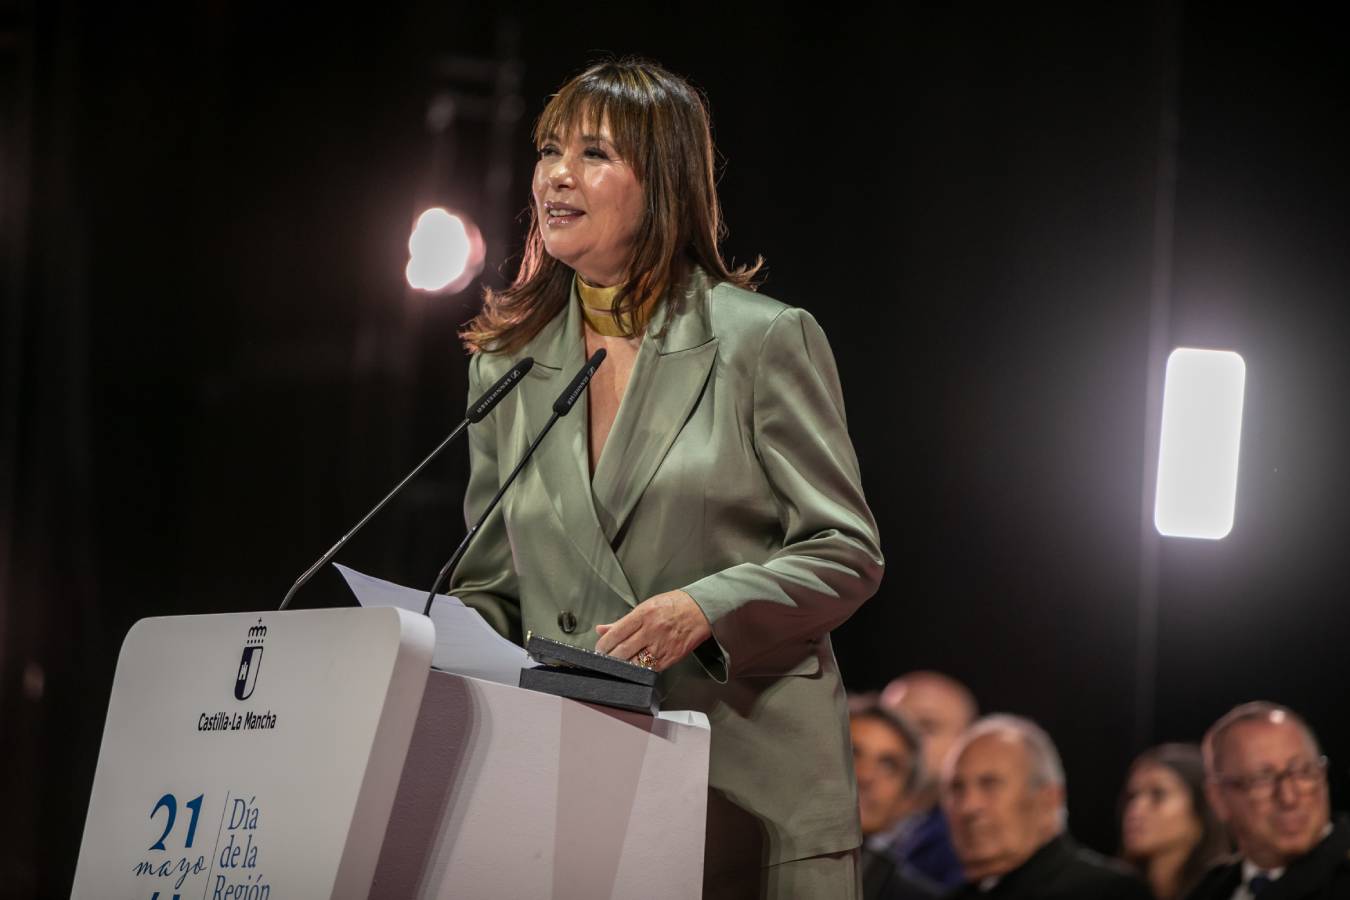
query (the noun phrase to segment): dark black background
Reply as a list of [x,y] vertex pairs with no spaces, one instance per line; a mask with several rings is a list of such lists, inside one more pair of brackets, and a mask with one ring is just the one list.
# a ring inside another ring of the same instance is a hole
[[[732,4],[692,8],[389,3],[350,12],[224,1],[132,10],[126,4],[0,3],[0,289],[4,289],[0,413],[0,728],[6,803],[0,893],[64,895],[73,871],[117,651],[127,627],[142,616],[273,608],[292,580],[459,419],[466,361],[454,331],[476,308],[477,287],[455,297],[415,295],[402,282],[409,226],[425,204],[448,203],[500,224],[485,282],[501,284],[519,244],[532,153],[525,129],[564,78],[601,54],[643,53],[692,78],[711,98],[732,257],[769,260],[764,292],[816,314],[838,356],[854,439],[889,563],[882,591],[835,635],[848,687],[871,690],[908,668],[937,667],[968,681],[985,709],[1024,712],[1047,726],[1066,756],[1073,830],[1102,851],[1115,848],[1115,797],[1130,757],[1147,742],[1195,738],[1229,705],[1262,696],[1298,707],[1322,733],[1339,793],[1350,748],[1343,653],[1350,617],[1342,600],[1347,506],[1350,191],[1345,38],[1319,12],[1195,5],[1049,11],[955,9],[816,10],[808,16]],[[1159,540],[1141,525],[1148,489],[1149,322],[1155,274],[1167,263],[1159,341],[1239,350],[1249,370],[1235,528],[1222,542]],[[482,210],[485,128],[467,119],[438,145],[424,127],[439,57],[494,55],[504,18],[515,21],[524,76],[511,208]],[[405,583],[427,583],[463,531],[458,511],[467,462],[458,446],[343,554],[352,565]],[[1170,109],[1177,125],[1174,236],[1156,247],[1161,125]],[[1139,603],[1157,591],[1157,686],[1136,721]],[[328,573],[303,593],[300,606],[349,602]]]

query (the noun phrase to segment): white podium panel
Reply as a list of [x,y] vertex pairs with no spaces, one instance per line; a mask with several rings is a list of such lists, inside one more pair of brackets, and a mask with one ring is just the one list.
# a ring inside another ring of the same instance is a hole
[[483,900],[551,898],[555,900],[696,900],[701,896],[710,734],[706,718],[701,713],[674,713],[658,718],[583,703],[435,670],[429,679],[371,893],[372,899]]
[[144,619],[129,631],[118,662],[72,894],[89,900],[199,898],[206,900],[266,900],[286,898],[359,898],[368,894],[427,679],[434,638],[430,620],[398,609],[317,610]]

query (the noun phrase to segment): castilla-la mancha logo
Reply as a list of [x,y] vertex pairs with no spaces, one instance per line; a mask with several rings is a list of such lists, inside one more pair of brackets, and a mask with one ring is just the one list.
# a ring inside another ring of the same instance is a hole
[[259,617],[257,626],[250,627],[241,658],[234,689],[234,696],[241,701],[246,700],[252,695],[257,683],[264,642],[267,630]]

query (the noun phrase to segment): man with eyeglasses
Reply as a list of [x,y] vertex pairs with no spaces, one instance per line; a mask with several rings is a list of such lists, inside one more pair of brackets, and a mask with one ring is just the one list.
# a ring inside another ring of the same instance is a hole
[[948,751],[978,716],[978,705],[969,688],[951,676],[930,669],[907,672],[888,683],[878,700],[882,706],[912,722],[921,734],[923,765],[930,777],[914,788],[904,818],[868,843],[884,842],[890,854],[902,860],[930,880],[949,887],[957,887],[964,883],[964,874],[951,842],[950,828],[940,805],[938,780]]
[[1325,759],[1312,729],[1292,710],[1273,703],[1255,702],[1238,706],[1217,721],[1206,734],[1202,743],[1210,802],[1229,829],[1239,852],[1235,861],[1215,867],[1193,891],[1187,900],[1327,900],[1350,897],[1350,825],[1332,823]]
[[909,866],[904,859],[893,854],[886,838],[898,821],[902,821],[911,808],[914,796],[926,781],[920,734],[911,723],[867,698],[855,698],[850,701],[850,733],[859,801],[860,823],[864,839],[862,858],[863,900],[921,900],[940,897],[940,887]]

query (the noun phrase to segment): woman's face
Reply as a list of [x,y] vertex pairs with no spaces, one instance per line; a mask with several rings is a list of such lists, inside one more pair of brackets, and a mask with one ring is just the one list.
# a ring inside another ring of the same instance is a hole
[[593,285],[608,286],[622,281],[628,264],[644,203],[642,188],[630,163],[619,156],[606,120],[594,134],[582,133],[582,127],[573,127],[567,135],[548,134],[541,143],[533,180],[533,194],[542,237],[548,254],[571,267]]
[[1134,768],[1128,781],[1122,827],[1124,855],[1133,858],[1145,858],[1173,849],[1194,847],[1201,840],[1201,823],[1192,804],[1189,791],[1179,776],[1165,765],[1145,765]]

